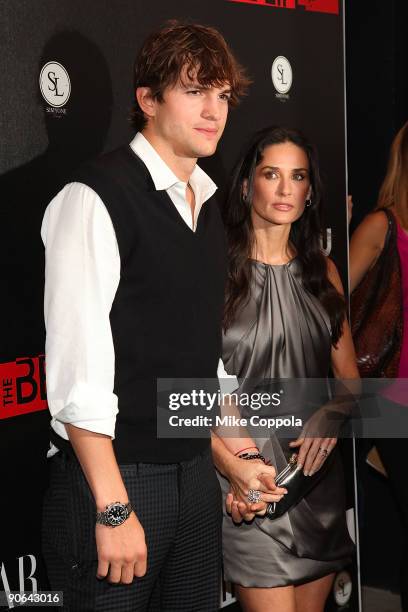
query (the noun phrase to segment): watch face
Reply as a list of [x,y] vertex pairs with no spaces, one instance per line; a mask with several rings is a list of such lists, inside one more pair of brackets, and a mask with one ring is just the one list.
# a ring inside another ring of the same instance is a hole
[[116,503],[109,506],[106,512],[106,516],[109,523],[113,526],[117,526],[123,523],[127,517],[127,512],[126,508],[124,504]]

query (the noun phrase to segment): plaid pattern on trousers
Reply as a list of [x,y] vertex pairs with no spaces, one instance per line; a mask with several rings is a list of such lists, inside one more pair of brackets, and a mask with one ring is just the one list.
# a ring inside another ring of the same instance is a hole
[[64,591],[64,611],[75,612],[91,611],[106,612],[213,612],[219,609],[221,565],[221,493],[209,449],[190,461],[174,464],[147,464],[121,465],[120,470],[132,505],[145,531],[148,551],[148,563],[146,576],[134,579],[132,585],[114,585],[96,578],[97,558],[95,539],[95,502],[77,459],[61,451],[50,459],[50,486],[44,499],[43,516],[43,551],[52,590]]

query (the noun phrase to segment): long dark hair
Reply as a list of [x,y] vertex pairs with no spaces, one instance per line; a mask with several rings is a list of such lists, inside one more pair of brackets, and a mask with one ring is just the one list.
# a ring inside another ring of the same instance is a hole
[[[262,129],[255,134],[234,168],[224,205],[223,215],[226,229],[229,261],[226,301],[224,316],[224,329],[228,328],[234,320],[239,307],[246,303],[250,296],[251,260],[255,237],[252,223],[251,210],[253,196],[255,169],[262,159],[265,148],[271,145],[289,142],[298,146],[307,154],[311,187],[311,205],[307,207],[301,217],[292,224],[289,239],[294,248],[301,267],[302,280],[305,287],[310,293],[317,297],[330,316],[332,331],[332,344],[336,345],[341,335],[343,322],[345,318],[345,301],[328,278],[327,260],[322,251],[321,243],[322,231],[322,188],[317,153],[314,147],[299,130],[273,126]],[[244,180],[247,183],[244,196],[243,188]]]

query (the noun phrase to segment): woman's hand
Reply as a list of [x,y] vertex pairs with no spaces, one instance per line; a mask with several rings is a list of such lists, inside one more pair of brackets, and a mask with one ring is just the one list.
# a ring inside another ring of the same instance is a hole
[[306,476],[311,476],[317,472],[322,466],[327,457],[337,443],[337,438],[305,437],[301,437],[289,444],[290,448],[299,448],[297,465],[303,467],[303,471]]
[[234,522],[238,524],[244,520],[247,521],[251,521],[256,515],[263,516],[266,512],[266,505],[263,501],[257,504],[252,504],[248,502],[238,501],[234,494],[232,487],[227,495],[225,504],[226,506],[227,513],[230,514]]
[[[260,491],[262,495],[260,501],[266,503],[279,501],[286,492],[286,489],[278,488],[275,482],[276,471],[274,467],[265,465],[261,459],[251,460],[247,460],[236,458],[232,463],[227,476],[236,499],[248,504],[248,494],[250,489]],[[262,480],[258,479],[262,473]]]
[[[231,486],[230,492],[227,496],[226,503],[226,509],[231,515],[234,521],[238,523],[244,519],[251,520],[256,514],[261,516],[265,514],[267,504],[271,502],[277,502],[281,500],[283,496],[287,492],[286,489],[277,487],[275,481],[276,471],[274,467],[266,465],[260,460],[245,460],[236,458],[230,465],[227,476]],[[250,489],[261,491],[261,499],[258,503],[249,502],[248,495]]]

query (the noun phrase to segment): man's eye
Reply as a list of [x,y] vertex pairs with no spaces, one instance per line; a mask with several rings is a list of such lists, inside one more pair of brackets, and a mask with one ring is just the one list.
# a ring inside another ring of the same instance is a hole
[[220,99],[228,101],[232,100],[231,99],[231,95],[229,94],[220,94]]
[[199,90],[189,90],[188,89],[187,94],[191,94],[196,95],[200,94],[202,92]]

